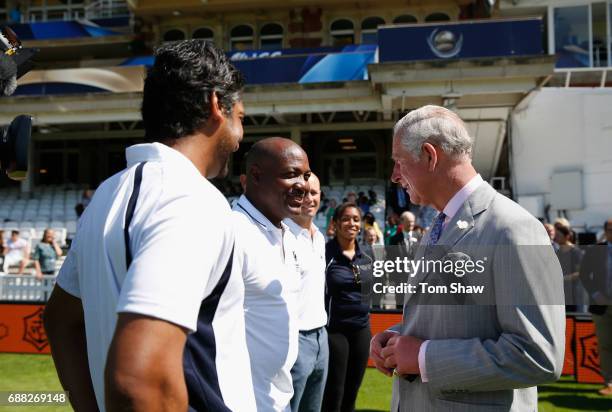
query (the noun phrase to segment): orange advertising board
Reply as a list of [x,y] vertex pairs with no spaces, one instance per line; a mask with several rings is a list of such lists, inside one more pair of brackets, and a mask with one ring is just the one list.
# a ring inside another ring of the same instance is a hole
[[[42,319],[44,305],[38,304],[0,304],[0,353],[6,352],[19,353],[38,353],[49,354],[50,350]],[[568,316],[566,322],[566,350],[563,374],[575,375],[578,382],[591,383],[599,383],[603,382],[599,367],[599,358],[593,321],[586,319],[578,319]],[[371,313],[371,331],[373,335],[401,322],[402,317],[401,313]],[[368,366],[373,366],[372,360],[368,360]]]
[[39,304],[0,304],[0,353],[4,352],[27,353],[50,353],[50,350],[46,334],[43,326],[42,317],[44,306]]
[[[372,313],[370,316],[371,332],[373,336],[378,333],[387,329],[394,325],[399,324],[402,320],[402,315],[399,313]],[[375,365],[370,357],[368,360],[368,366],[372,367]]]
[[603,377],[600,373],[600,365],[597,340],[594,324],[591,320],[577,320],[575,322],[576,361],[576,381],[586,383],[604,383]]
[[566,330],[565,351],[564,364],[562,372],[563,375],[575,375],[576,372],[575,363],[576,356],[575,351],[575,338],[574,334],[575,330],[575,319],[569,315],[566,319]]

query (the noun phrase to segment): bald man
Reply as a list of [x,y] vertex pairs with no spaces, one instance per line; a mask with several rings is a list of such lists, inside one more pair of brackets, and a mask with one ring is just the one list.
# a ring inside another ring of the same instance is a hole
[[283,220],[300,214],[308,186],[307,182],[311,173],[306,153],[296,144],[290,140],[282,138],[266,138],[254,144],[247,155],[245,193],[233,208],[236,236],[240,243],[245,293],[245,317],[246,331],[257,411],[288,411],[293,389],[290,371],[297,357],[299,328],[298,323],[298,303],[300,287],[300,271],[296,251],[296,240]]
[[308,181],[309,185],[300,214],[284,221],[296,237],[298,262],[301,270],[301,283],[298,314],[299,338],[298,357],[291,371],[294,389],[294,395],[291,401],[291,411],[296,412],[320,412],[327,375],[329,354],[327,334],[325,327],[327,320],[324,301],[325,287],[325,238],[313,221],[320,206],[321,191],[319,180],[313,173]]
[[[389,249],[390,256],[393,258],[398,257],[401,259],[407,258],[413,260],[415,256],[417,248],[421,240],[422,235],[413,229],[415,229],[416,216],[412,212],[404,211],[400,216],[400,221],[402,230],[397,232],[397,234],[391,238],[390,245],[398,247]],[[395,274],[389,275],[389,283],[392,285],[399,285],[407,280],[405,274]],[[404,297],[404,293],[394,293],[397,308],[403,308]]]

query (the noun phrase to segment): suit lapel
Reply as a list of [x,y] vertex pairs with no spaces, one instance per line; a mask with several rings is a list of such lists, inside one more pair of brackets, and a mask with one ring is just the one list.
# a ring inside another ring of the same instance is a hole
[[[446,225],[436,246],[428,251],[426,246],[420,246],[415,257],[415,261],[424,257],[428,260],[437,260],[441,259],[474,228],[475,222],[475,217],[481,213],[487,208],[496,192],[488,183],[483,182],[469,198],[464,203],[454,216]],[[417,285],[422,282],[429,276],[430,272],[422,271],[417,274],[409,283]],[[427,245],[430,241],[430,229],[422,238],[421,245]],[[404,305],[409,301],[414,294],[405,294]]]

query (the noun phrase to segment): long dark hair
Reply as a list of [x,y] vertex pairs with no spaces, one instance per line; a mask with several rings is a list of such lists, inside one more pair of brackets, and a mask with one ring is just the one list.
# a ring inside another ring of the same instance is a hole
[[[48,243],[46,242],[45,241],[45,240],[47,233],[53,230],[54,229],[48,228],[44,230],[43,233],[41,241],[41,243]],[[53,242],[49,243],[49,244],[53,244],[51,243]]]

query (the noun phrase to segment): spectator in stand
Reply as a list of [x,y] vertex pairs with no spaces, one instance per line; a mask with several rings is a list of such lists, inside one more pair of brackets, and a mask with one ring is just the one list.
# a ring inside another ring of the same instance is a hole
[[3,264],[3,271],[7,273],[10,266],[19,265],[18,273],[22,274],[29,262],[30,258],[30,245],[28,241],[20,237],[20,232],[17,230],[12,230],[11,236],[6,245],[6,252]]
[[586,252],[580,272],[580,277],[590,297],[589,311],[592,315],[598,341],[598,350],[600,358],[600,364],[601,374],[604,378],[604,387],[598,392],[604,396],[612,396],[612,277],[612,219],[608,219],[604,224],[605,241],[591,247]]
[[555,226],[553,224],[549,223],[544,223],[544,226],[551,241],[551,243],[555,251],[558,251],[559,247],[555,240],[556,234]]
[[353,192],[349,192],[346,197],[345,200],[345,202],[350,203],[357,203],[357,195]]
[[421,237],[423,236],[425,231],[421,226],[417,225],[415,225],[414,228],[415,233],[418,233]]
[[336,206],[337,208],[337,203],[336,199],[333,198],[329,200],[329,204],[325,213],[326,219],[326,234],[329,238],[333,237],[334,233],[334,230],[332,222],[333,216],[335,212]]
[[378,201],[377,194],[373,190],[369,190],[368,193],[369,199],[369,203],[371,206],[376,205],[376,204]]
[[557,227],[560,225],[566,227],[570,232],[570,242],[574,244],[576,244],[576,234],[574,230],[572,229],[570,221],[566,218],[560,217],[554,220],[554,226]]
[[83,191],[81,199],[81,204],[82,204],[85,209],[89,204],[90,203],[94,193],[94,191],[88,188]]
[[416,224],[420,226],[426,230],[430,228],[433,220],[438,213],[434,208],[428,205],[423,205],[418,209],[416,220]]
[[78,202],[75,206],[75,212],[77,216],[77,218],[80,218],[83,213],[85,209],[89,204],[90,203],[94,193],[94,191],[90,189],[85,189],[82,193],[81,200],[79,204]]
[[408,209],[409,205],[409,196],[405,190],[399,185],[395,183],[392,183],[389,188],[387,195],[387,199],[389,206],[395,213],[399,214]]
[[80,203],[75,206],[75,212],[77,216],[77,218],[80,218],[83,213],[85,208],[84,207],[82,203]]
[[[378,235],[374,229],[371,227],[364,230],[364,233],[362,245],[361,245],[363,253],[371,257],[376,261],[385,261],[385,250]],[[380,308],[382,306],[382,302],[383,294],[377,293],[372,295],[372,302],[371,300],[372,307]]]
[[420,242],[421,236],[418,232],[415,231],[416,216],[411,212],[407,211],[402,213],[401,218],[401,225],[395,237],[391,239],[390,245],[399,245],[404,246],[410,258],[414,257],[416,245]]
[[564,282],[564,289],[567,312],[581,312],[585,311],[588,297],[583,287],[579,277],[580,266],[583,256],[583,252],[570,241],[571,233],[567,227],[559,223],[555,223],[555,242],[558,246],[556,252],[563,272]]
[[399,224],[398,226],[399,219],[398,215],[393,210],[388,216],[384,234],[384,241],[385,245],[390,245],[392,238],[396,236],[399,229]]
[[[327,199],[322,196],[321,197],[321,205],[318,211],[317,212],[317,218],[319,214],[321,214],[325,217],[325,213],[329,205],[329,199]],[[322,194],[324,193],[322,192],[321,192]]]
[[7,252],[8,254],[8,248],[5,241],[4,236],[4,230],[0,230],[0,272],[3,272],[4,264],[4,258],[6,254]]
[[367,366],[370,339],[369,298],[362,295],[362,291],[371,290],[373,259],[360,248],[357,239],[362,223],[360,210],[355,203],[345,203],[337,208],[333,220],[336,236],[326,244],[326,305],[328,309],[329,369],[322,410],[326,412],[354,411],[355,401]]
[[56,261],[63,254],[61,249],[55,240],[55,232],[51,229],[44,229],[43,236],[41,242],[37,244],[32,257],[35,269],[35,274],[37,279],[42,279],[43,275],[55,275]]
[[380,240],[377,233],[373,227],[370,227],[364,230],[364,239],[363,244],[365,245],[369,245],[369,246],[377,244]]
[[362,194],[359,198],[359,202],[358,205],[364,215],[368,213],[369,213],[370,205],[369,201],[367,196],[363,195]]
[[[418,244],[421,242],[422,235],[415,230],[415,225],[416,217],[412,212],[406,211],[400,215],[400,225],[395,236],[390,239],[390,245],[397,247],[391,249],[390,253],[396,258],[413,260],[415,256]],[[407,280],[404,276],[398,273],[389,274],[389,284],[398,286]],[[393,293],[397,309],[403,307],[404,297],[404,293]]]
[[377,244],[382,244],[383,234],[373,214],[369,212],[368,212],[364,214],[363,218],[363,222],[364,230],[366,230],[370,228],[373,228],[376,232],[378,240],[379,239]]
[[384,251],[381,240],[377,232],[372,226],[364,230],[364,235],[362,244],[364,252],[368,255],[372,257],[376,260],[383,260]]

